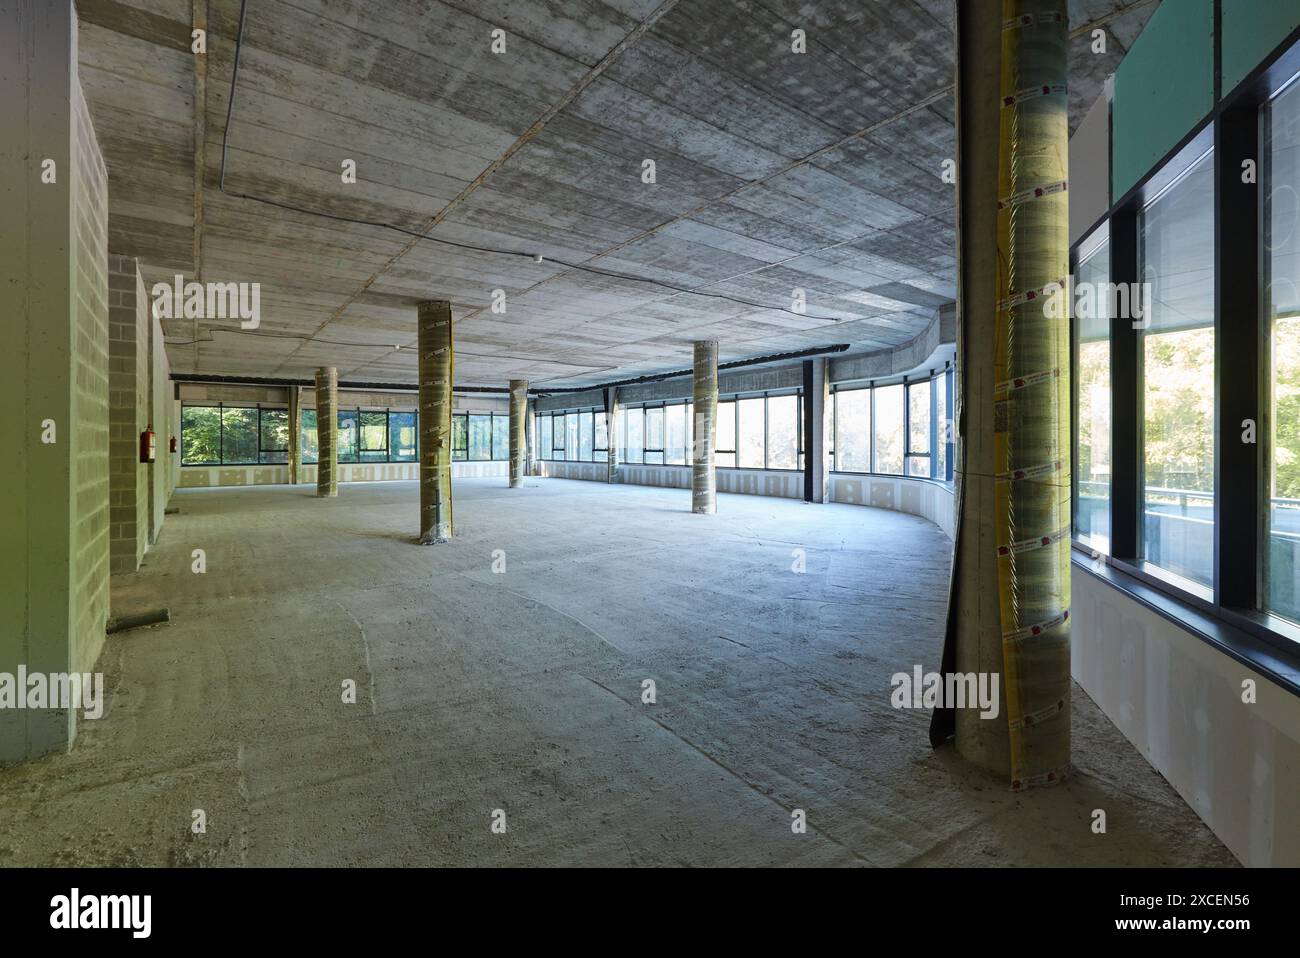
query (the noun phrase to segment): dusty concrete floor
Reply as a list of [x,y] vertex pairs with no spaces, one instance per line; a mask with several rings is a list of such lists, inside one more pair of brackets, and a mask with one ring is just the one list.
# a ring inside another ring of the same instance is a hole
[[[71,753],[0,770],[0,865],[423,865],[472,864],[717,865],[1220,865],[1235,860],[1083,694],[1074,690],[1075,776],[1063,786],[1019,795],[927,743],[928,713],[890,707],[890,674],[938,666],[949,542],[923,519],[866,508],[722,495],[716,518],[690,515],[688,492],[536,478],[514,492],[497,479],[457,481],[455,542],[427,549],[415,546],[416,483],[346,484],[337,500],[317,500],[309,487],[179,491],[159,541],[140,572],[113,582],[117,612],[169,604],[173,624],[110,638],[101,665],[111,688],[104,718],[88,723]],[[1108,811],[1107,835],[1089,829],[1094,808]],[[807,574],[792,574],[792,549],[807,550]],[[641,704],[641,681],[656,681],[657,705]],[[790,831],[795,807],[807,810],[807,834]],[[207,834],[191,834],[192,809],[206,812]],[[505,809],[507,833],[490,832],[492,810]],[[341,703],[343,680],[357,682],[357,704]],[[195,548],[206,550],[207,573],[190,572]],[[491,571],[497,549],[505,551],[506,572]]]

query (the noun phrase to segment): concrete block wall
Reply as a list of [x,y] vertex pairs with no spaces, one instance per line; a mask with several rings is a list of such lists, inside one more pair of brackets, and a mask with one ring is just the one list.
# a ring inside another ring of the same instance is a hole
[[149,366],[152,341],[148,303],[136,260],[124,256],[108,255],[110,557],[113,574],[134,572],[139,566],[151,537],[150,492],[150,468],[139,461],[139,437],[151,419],[150,400],[152,378]]
[[[72,87],[73,125],[76,151],[73,216],[76,235],[75,262],[72,419],[73,477],[70,667],[77,671],[92,670],[102,648],[109,611],[110,524],[109,509],[109,323],[107,259],[107,171],[79,82],[74,76]],[[75,735],[75,715],[71,722]]]

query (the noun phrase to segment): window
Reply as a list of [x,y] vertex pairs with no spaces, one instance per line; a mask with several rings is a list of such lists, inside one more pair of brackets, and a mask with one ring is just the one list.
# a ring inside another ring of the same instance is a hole
[[735,401],[719,401],[717,407],[715,429],[715,465],[721,467],[735,467],[737,463],[736,405]]
[[1142,457],[1144,499],[1141,538],[1142,559],[1154,566],[1208,587],[1213,586],[1215,441],[1214,222],[1214,157],[1205,156],[1138,215],[1138,276],[1152,287],[1149,317],[1142,319],[1141,338],[1143,430]]
[[643,462],[644,426],[644,410],[640,407],[631,407],[624,410],[624,417],[626,425],[626,447],[624,461],[630,463],[639,463]]
[[491,459],[499,461],[509,461],[509,416],[505,415],[492,413],[492,430]]
[[468,459],[472,461],[485,461],[491,459],[491,426],[492,418],[490,413],[484,414],[476,414],[470,413],[468,417]]
[[837,390],[834,395],[834,468],[838,471],[871,472],[871,389]]
[[388,428],[390,461],[407,462],[418,460],[418,447],[417,418],[415,412],[389,412],[388,417]]
[[608,443],[607,414],[602,410],[594,413],[594,443],[593,450],[594,458],[601,459],[608,459]]
[[338,463],[357,463],[358,450],[359,410],[340,410],[338,414]]
[[387,462],[388,451],[387,412],[361,411],[359,415],[359,450],[361,462]]
[[1300,623],[1300,235],[1300,200],[1296,200],[1300,189],[1300,84],[1292,84],[1271,103],[1266,120],[1268,187],[1263,226],[1266,236],[1264,263],[1268,277],[1264,306],[1268,313],[1269,374],[1266,381],[1270,408],[1266,482],[1269,490],[1264,568],[1263,609]]
[[663,407],[644,408],[644,463],[649,464],[664,464],[664,412]]
[[580,435],[579,416],[577,412],[572,411],[565,414],[565,441],[566,459],[570,461],[578,461],[580,454]]
[[688,455],[686,433],[687,427],[687,405],[683,403],[666,406],[664,410],[665,430],[665,461],[670,464],[687,464]]
[[538,456],[543,459],[553,459],[552,446],[552,415],[546,414],[538,417],[539,435],[538,441],[539,445]]
[[765,429],[764,401],[763,397],[737,399],[736,455],[738,467],[761,469],[765,467],[764,445]]
[[924,382],[908,384],[907,389],[908,414],[907,419],[908,453],[906,475],[918,477],[931,477],[930,445],[931,439],[931,407],[933,387],[933,379]]
[[767,397],[767,456],[766,469],[797,469],[799,465],[799,404],[799,395],[792,394]]
[[181,423],[181,439],[182,465],[200,465],[221,464],[221,411],[219,407],[196,406],[186,406],[182,408]]
[[579,431],[578,442],[579,452],[578,457],[580,461],[591,461],[593,457],[593,435],[594,417],[591,412],[579,412],[578,417],[578,425]]
[[301,450],[301,461],[305,464],[318,463],[318,443],[316,409],[302,409],[301,414],[301,432],[300,436]]
[[259,450],[258,461],[264,463],[288,463],[289,427],[287,409],[261,409],[259,413]]
[[875,438],[873,471],[879,473],[901,475],[903,471],[904,447],[904,387],[900,384],[873,388]]
[[933,474],[934,478],[945,481],[952,480],[949,472],[950,460],[948,446],[953,434],[952,425],[948,418],[948,404],[947,397],[951,382],[951,370],[934,380],[936,420],[934,425],[936,462]]
[[1081,542],[1101,552],[1109,553],[1111,468],[1110,299],[1107,285],[1110,280],[1109,242],[1107,228],[1103,226],[1081,244],[1075,273],[1077,294],[1074,328],[1076,340],[1075,388],[1077,392],[1074,472],[1075,490],[1075,534]]
[[254,464],[258,462],[258,408],[223,407],[221,411],[222,451],[222,463],[227,464]]
[[468,414],[453,414],[452,421],[452,461],[463,461],[468,459]]

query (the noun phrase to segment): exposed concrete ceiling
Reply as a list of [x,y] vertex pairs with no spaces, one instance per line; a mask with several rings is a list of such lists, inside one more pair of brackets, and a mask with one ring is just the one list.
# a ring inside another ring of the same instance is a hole
[[[347,380],[414,382],[415,303],[428,298],[450,298],[457,326],[456,382],[496,386],[511,378],[569,387],[688,366],[691,340],[717,337],[722,361],[837,343],[871,351],[908,342],[956,292],[953,188],[941,180],[944,160],[954,156],[952,0],[441,0],[248,0],[233,108],[229,104],[240,0],[81,0],[81,77],[110,171],[110,248],[141,259],[147,282],[195,277],[194,142],[205,127],[200,280],[261,283],[261,326],[245,332],[234,321],[167,320],[168,355],[176,372],[300,378],[329,363]],[[1113,63],[1091,54],[1085,28],[1096,22],[1112,33],[1106,56],[1116,62],[1154,8],[1154,0],[1070,0],[1077,79],[1071,92],[1072,122],[1092,103]],[[196,120],[190,32],[195,7],[208,12],[205,109]],[[341,182],[344,159],[357,161],[357,183]],[[807,33],[807,53],[790,52],[795,28]],[[448,243],[345,220],[385,223]],[[656,183],[641,182],[645,159],[656,161]],[[794,289],[806,291],[806,313],[791,310]],[[505,30],[505,53],[489,49],[496,28]],[[497,289],[505,291],[505,314],[490,309]]]

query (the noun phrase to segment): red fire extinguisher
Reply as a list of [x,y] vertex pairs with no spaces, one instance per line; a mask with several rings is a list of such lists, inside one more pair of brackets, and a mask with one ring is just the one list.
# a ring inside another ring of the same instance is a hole
[[155,461],[156,457],[156,437],[151,425],[140,434],[140,463],[151,463]]
[[169,451],[174,454],[177,450],[177,438],[171,435],[169,443]]

